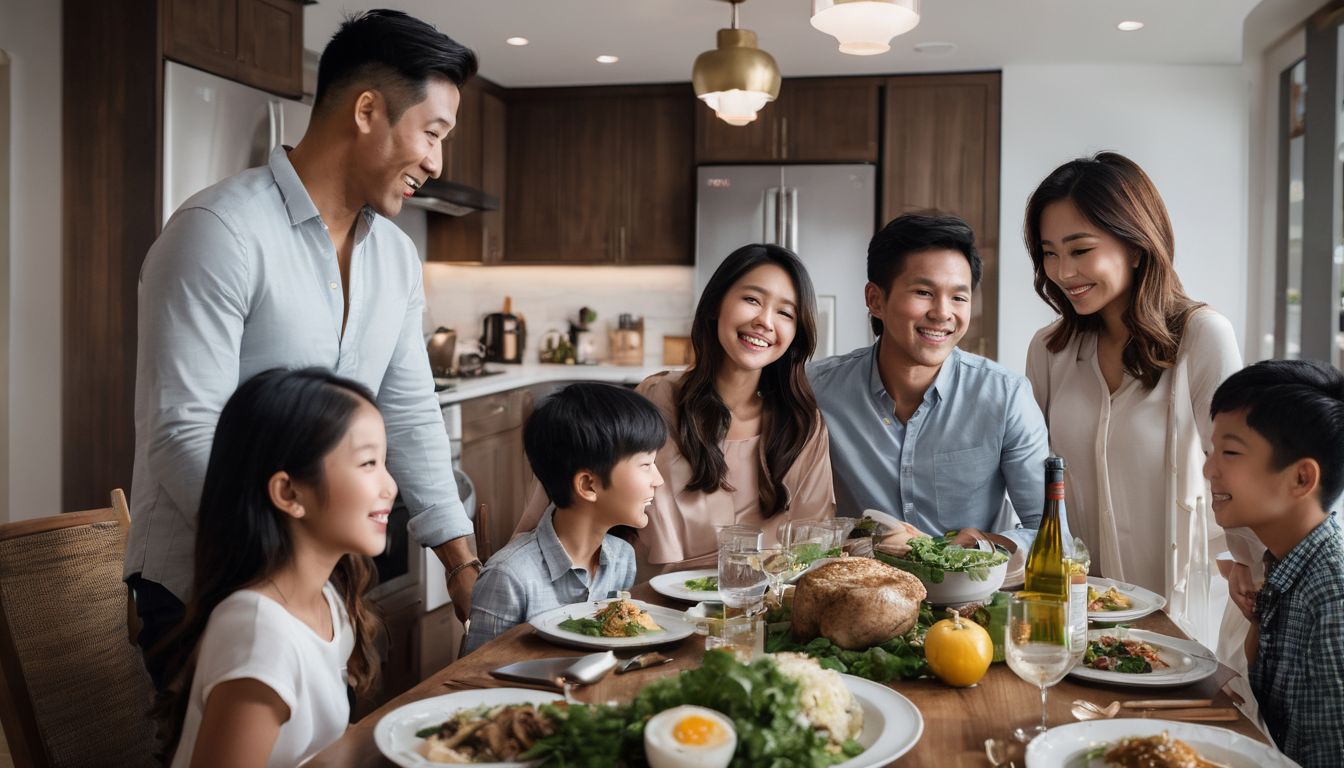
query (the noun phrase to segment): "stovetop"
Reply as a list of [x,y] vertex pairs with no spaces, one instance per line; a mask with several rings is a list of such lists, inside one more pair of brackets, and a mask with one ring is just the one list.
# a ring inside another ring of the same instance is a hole
[[463,381],[475,380],[505,373],[502,369],[482,368],[472,372],[459,372],[459,376],[450,378],[434,377],[435,392],[451,391],[457,388],[458,384]]

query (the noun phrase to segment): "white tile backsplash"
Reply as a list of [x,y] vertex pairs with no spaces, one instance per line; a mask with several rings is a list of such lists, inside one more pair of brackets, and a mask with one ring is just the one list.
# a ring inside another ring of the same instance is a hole
[[525,361],[536,362],[540,339],[550,330],[567,332],[570,320],[577,319],[580,308],[586,306],[596,311],[594,349],[598,359],[606,359],[609,351],[608,331],[616,329],[618,316],[625,312],[645,320],[644,364],[661,364],[663,335],[688,335],[693,311],[694,272],[692,267],[538,266],[483,266],[425,263],[424,271],[427,306],[425,331],[442,325],[456,330],[460,338],[479,338],[484,315],[502,310],[504,296],[511,296],[514,313],[524,316],[527,326]]

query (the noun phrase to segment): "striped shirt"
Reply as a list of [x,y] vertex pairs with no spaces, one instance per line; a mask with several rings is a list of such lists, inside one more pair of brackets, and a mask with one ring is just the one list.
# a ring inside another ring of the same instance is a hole
[[1314,529],[1280,561],[1266,550],[1267,577],[1255,603],[1260,632],[1258,655],[1250,670],[1250,683],[1269,731],[1281,751],[1305,768],[1335,768],[1344,763],[1344,544],[1339,526],[1333,515]]

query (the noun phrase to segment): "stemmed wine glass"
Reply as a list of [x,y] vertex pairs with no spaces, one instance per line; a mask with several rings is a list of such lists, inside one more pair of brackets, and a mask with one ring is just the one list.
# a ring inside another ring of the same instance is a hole
[[826,555],[834,546],[836,531],[827,522],[809,521],[794,521],[787,524],[784,529],[785,545],[788,549],[791,573],[797,573],[803,571],[814,561]]
[[1014,737],[1020,741],[1028,741],[1047,730],[1047,704],[1048,688],[1058,683],[1073,665],[1070,631],[1067,621],[1068,607],[1065,601],[1047,596],[1034,594],[1020,594],[1012,597],[1009,602],[1005,632],[1005,656],[1010,668],[1024,681],[1039,686],[1041,695],[1041,719],[1039,725],[1019,728],[1014,731]]

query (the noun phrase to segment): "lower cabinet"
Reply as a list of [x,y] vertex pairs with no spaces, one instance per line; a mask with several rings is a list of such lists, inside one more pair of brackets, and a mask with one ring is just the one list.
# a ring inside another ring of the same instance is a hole
[[530,474],[523,446],[523,425],[532,408],[532,395],[527,389],[521,389],[462,402],[463,441],[462,446],[462,470],[473,482],[477,495],[475,526],[477,552],[483,562],[507,544],[526,504]]
[[384,623],[384,630],[378,639],[378,651],[382,666],[377,688],[355,704],[354,719],[358,719],[375,710],[387,701],[410,689],[420,682],[419,623],[424,612],[418,589],[404,589],[374,601]]

